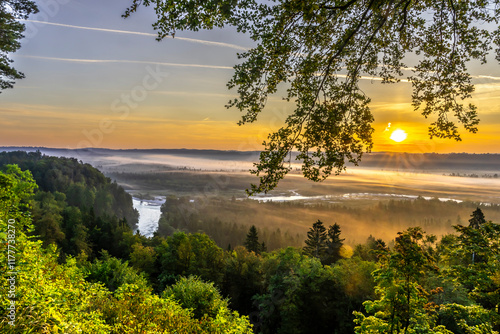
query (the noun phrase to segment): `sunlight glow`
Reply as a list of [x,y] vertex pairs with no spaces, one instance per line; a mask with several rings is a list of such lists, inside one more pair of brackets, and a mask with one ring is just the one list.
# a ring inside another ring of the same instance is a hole
[[390,137],[390,139],[396,142],[400,142],[404,141],[407,137],[407,133],[404,130],[398,129],[394,131],[393,131]]

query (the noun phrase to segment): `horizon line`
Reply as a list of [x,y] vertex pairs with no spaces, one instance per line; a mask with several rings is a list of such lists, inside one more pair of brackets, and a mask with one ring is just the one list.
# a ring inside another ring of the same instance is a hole
[[[116,148],[96,147],[74,148],[53,147],[39,146],[0,146],[0,149],[10,148],[21,149],[47,149],[58,150],[71,151],[94,150],[124,151],[144,151],[173,150],[206,151],[233,152],[260,152],[263,150],[251,150],[245,151],[233,149],[226,149],[194,148]],[[450,152],[446,153],[432,152],[410,152],[388,151],[373,151],[371,152],[364,152],[364,154],[410,154],[433,154],[444,155],[457,154],[480,155],[500,155],[500,152],[487,153],[463,152]],[[298,151],[291,151],[294,153],[298,153]]]

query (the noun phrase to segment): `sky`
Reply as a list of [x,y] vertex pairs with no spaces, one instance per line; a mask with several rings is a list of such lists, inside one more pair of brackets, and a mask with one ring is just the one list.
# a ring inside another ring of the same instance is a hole
[[[293,104],[282,101],[280,94],[270,97],[265,111],[258,122],[242,126],[236,124],[242,115],[235,109],[226,109],[225,104],[237,95],[225,86],[233,74],[232,68],[238,61],[236,54],[254,46],[248,36],[238,33],[232,28],[193,32],[178,32],[174,39],[168,38],[160,42],[155,41],[156,34],[151,25],[157,19],[152,8],[142,8],[128,19],[121,18],[130,0],[37,0],[41,13],[30,17],[21,49],[11,56],[15,68],[23,72],[26,78],[17,82],[13,89],[3,91],[0,95],[0,146],[38,146],[60,148],[98,147],[119,149],[134,148],[176,148],[242,150],[262,150],[261,144],[269,132],[277,129],[293,109]],[[382,85],[376,80],[362,79],[362,88],[372,99],[371,108],[375,118],[374,151],[411,152],[417,153],[436,152],[500,153],[500,65],[492,58],[486,66],[472,68],[476,90],[471,101],[478,106],[481,121],[478,134],[468,134],[461,130],[463,141],[428,139],[427,128],[432,121],[424,118],[411,107],[411,84]],[[403,130],[407,137],[400,142],[390,139],[394,130]]]

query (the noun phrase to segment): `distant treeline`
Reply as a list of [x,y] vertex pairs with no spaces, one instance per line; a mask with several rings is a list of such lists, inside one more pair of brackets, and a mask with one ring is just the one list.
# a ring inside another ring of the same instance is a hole
[[166,171],[164,172],[136,173],[111,173],[107,175],[121,183],[131,184],[140,186],[141,191],[164,189],[164,191],[171,194],[186,193],[204,195],[209,195],[218,194],[224,192],[233,192],[243,196],[243,190],[247,188],[251,179],[247,176],[242,176],[227,174],[228,175],[203,172],[203,173],[176,171]]
[[[292,233],[285,227],[283,232],[275,225],[263,226],[257,222],[259,217],[259,213],[234,198],[230,201],[220,197],[202,198],[191,200],[187,197],[168,196],[161,208],[162,213],[159,221],[158,234],[162,236],[169,236],[178,231],[193,233],[203,232],[208,235],[221,247],[230,249],[230,248],[243,245],[247,233],[250,227],[257,224],[261,226],[259,230],[260,238],[265,244],[268,250],[273,250],[290,246],[299,247],[303,245],[304,234]],[[233,215],[226,215],[229,210]]]
[[450,176],[458,177],[477,178],[492,178],[496,179],[499,177],[498,173],[492,174],[483,174],[469,173],[471,174],[463,173],[451,173],[447,175]]
[[343,226],[343,232],[351,244],[365,240],[373,231],[377,231],[377,235],[389,242],[396,232],[414,226],[421,226],[431,233],[441,235],[453,232],[453,224],[463,224],[474,209],[480,207],[494,222],[500,222],[500,205],[491,204],[485,205],[473,202],[442,201],[436,198],[428,200],[421,197],[414,199],[396,199],[381,201],[365,201],[357,206],[357,200],[347,202],[343,204],[324,201],[309,202],[297,201],[271,202],[259,202],[249,199],[229,199],[223,196],[179,196],[169,196],[163,206],[158,231],[161,235],[171,235],[178,230],[188,232],[203,232],[209,235],[222,247],[242,245],[245,232],[250,226],[255,225],[269,249],[272,250],[288,246],[302,246],[310,222],[318,218],[329,224],[337,223]]

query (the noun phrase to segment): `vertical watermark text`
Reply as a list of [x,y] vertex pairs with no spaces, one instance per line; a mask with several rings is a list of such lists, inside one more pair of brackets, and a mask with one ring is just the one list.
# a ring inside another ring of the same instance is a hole
[[8,289],[8,294],[7,296],[10,302],[9,306],[7,308],[7,316],[9,320],[9,325],[14,327],[16,318],[16,282],[17,278],[16,261],[16,254],[17,250],[16,246],[16,230],[15,223],[16,223],[14,219],[9,219],[7,227],[7,266],[8,270],[6,274],[7,275]]

